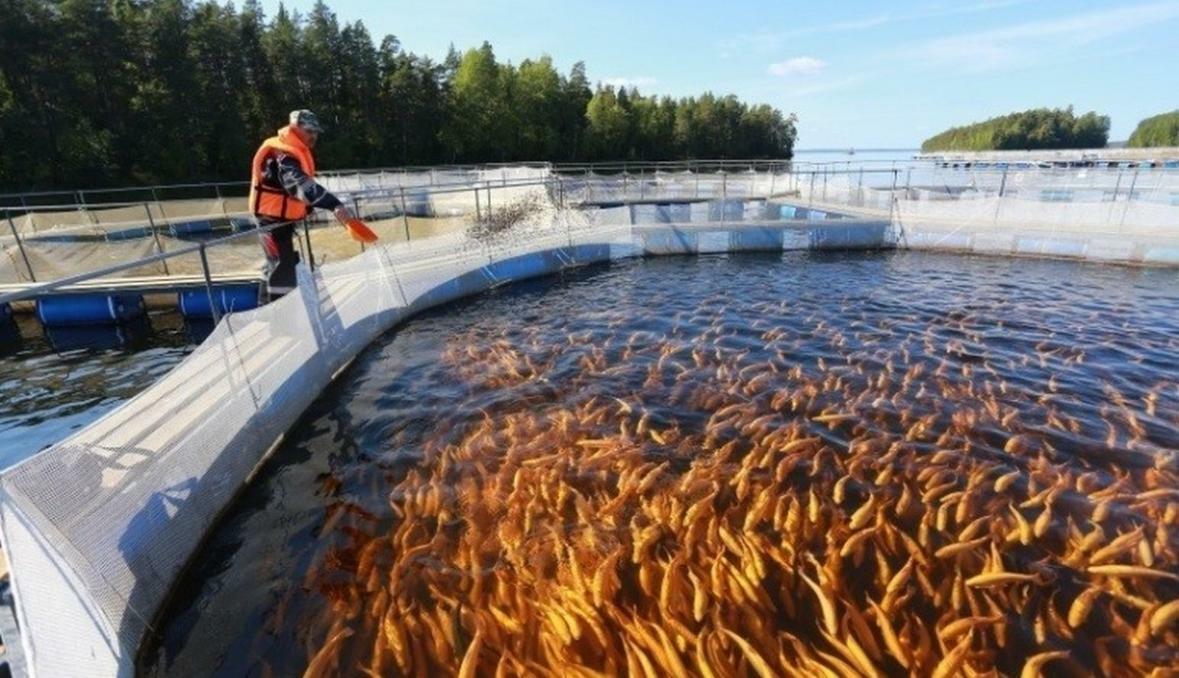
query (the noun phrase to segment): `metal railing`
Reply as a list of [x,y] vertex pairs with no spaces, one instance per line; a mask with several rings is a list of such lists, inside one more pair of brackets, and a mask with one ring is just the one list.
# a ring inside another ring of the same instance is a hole
[[[65,204],[76,206],[108,205],[113,202],[136,202],[190,199],[218,199],[228,197],[243,197],[249,192],[249,180],[235,181],[217,181],[63,190],[32,191],[0,193],[0,208],[18,209],[37,208]],[[430,165],[327,170],[319,172],[317,177],[326,178],[372,174],[398,175],[421,174],[430,177],[440,172],[451,171],[482,171],[513,168],[551,169],[551,162],[527,162],[523,163],[494,163],[459,165]],[[136,197],[120,201],[109,200],[109,196],[121,194]],[[437,185],[432,180],[429,185]]]
[[[525,168],[547,170],[563,174],[584,172],[669,171],[675,170],[696,172],[750,169],[757,171],[784,170],[792,166],[820,166],[826,164],[795,160],[737,159],[713,160],[621,161],[578,163],[527,162],[405,166],[340,169],[320,172],[318,176],[328,178],[362,175],[400,175],[421,174],[431,180],[428,185],[443,185],[432,180],[438,173],[467,171],[488,171]],[[246,196],[249,188],[249,181],[200,182],[82,189],[0,193],[0,208],[18,209],[43,208],[54,205],[88,206],[99,205],[107,206],[113,202],[158,202],[166,200],[199,199],[215,199]],[[112,201],[111,196],[123,197]]]
[[[122,202],[84,205],[70,204],[15,208],[1,208],[17,248],[33,283],[19,290],[0,294],[0,304],[30,300],[56,290],[150,265],[194,254],[198,255],[214,322],[219,322],[220,315],[213,291],[213,277],[208,258],[208,251],[251,236],[260,236],[280,228],[294,224],[301,228],[306,249],[308,266],[314,270],[316,263],[312,247],[311,232],[313,223],[322,219],[309,218],[254,227],[224,236],[201,241],[165,252],[158,237],[161,230],[170,227],[169,222],[159,223],[151,217],[150,202]],[[13,222],[13,211],[23,214],[68,209],[110,209],[143,205],[148,223],[144,227],[154,236],[157,250],[155,254],[46,282],[38,282],[25,248],[26,242],[46,233],[57,238],[62,231],[55,230],[23,237]],[[409,196],[414,197],[472,192],[475,202],[477,219],[483,218],[483,214],[490,216],[495,208],[490,198],[491,192],[497,189],[545,186],[563,199],[563,190],[552,188],[561,182],[556,179],[503,179],[469,183],[456,182],[407,189],[403,186],[359,190],[339,195],[360,214],[362,203],[376,200],[397,201],[407,243],[411,240],[409,225]],[[246,217],[249,213],[240,212],[187,216],[183,219]],[[365,251],[361,243],[358,251]]]

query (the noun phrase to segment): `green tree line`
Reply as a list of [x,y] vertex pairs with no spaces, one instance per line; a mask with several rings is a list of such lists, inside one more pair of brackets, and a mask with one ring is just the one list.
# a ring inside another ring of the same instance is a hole
[[1146,118],[1139,123],[1127,142],[1128,147],[1168,147],[1179,146],[1179,110]]
[[1071,106],[1065,109],[1039,108],[992,118],[978,123],[952,128],[925,140],[922,145],[922,151],[960,150],[964,151],[1061,149],[1070,148],[1098,148],[1106,146],[1110,125],[1110,118],[1092,111],[1079,116],[1075,115]]
[[395,165],[530,160],[575,161],[614,159],[654,160],[693,157],[790,158],[796,134],[795,119],[772,108],[708,94],[680,99],[645,97],[634,89],[593,86],[580,62],[567,73],[557,72],[548,56],[512,64],[498,61],[489,43],[461,54],[452,48],[442,63],[407,52],[393,35],[375,43],[362,22],[344,23],[321,1],[305,16],[281,8],[273,18],[265,17],[257,0],[246,0],[242,6],[185,0],[2,0],[0,10],[0,191],[214,180],[243,180],[256,145],[283,123],[289,109],[312,108],[328,128],[316,153],[321,168],[354,168]]

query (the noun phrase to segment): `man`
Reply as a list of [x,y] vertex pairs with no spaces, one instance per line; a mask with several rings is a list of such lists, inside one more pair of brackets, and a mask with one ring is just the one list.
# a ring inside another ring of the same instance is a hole
[[288,126],[279,129],[277,135],[264,141],[253,158],[250,197],[250,207],[260,227],[285,224],[263,234],[263,244],[269,264],[268,289],[272,299],[290,291],[296,286],[295,268],[300,259],[294,244],[297,222],[316,208],[331,210],[339,221],[347,227],[354,239],[372,243],[376,238],[339,199],[315,181],[315,164],[312,151],[323,128],[310,110],[297,110],[290,113]]

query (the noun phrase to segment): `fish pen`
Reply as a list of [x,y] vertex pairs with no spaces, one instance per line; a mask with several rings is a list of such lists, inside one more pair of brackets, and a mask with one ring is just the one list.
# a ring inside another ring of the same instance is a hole
[[1172,358],[1179,346],[1179,174],[1166,169],[1104,171],[729,167],[526,168],[540,176],[488,178],[454,188],[359,185],[361,210],[404,228],[414,193],[422,213],[451,225],[358,251],[332,250],[332,231],[320,228],[295,292],[264,306],[225,314],[204,342],[157,382],[100,419],[0,475],[0,527],[12,567],[23,652],[33,675],[376,674],[802,675],[1012,673],[1147,675],[1179,663],[1179,369]]

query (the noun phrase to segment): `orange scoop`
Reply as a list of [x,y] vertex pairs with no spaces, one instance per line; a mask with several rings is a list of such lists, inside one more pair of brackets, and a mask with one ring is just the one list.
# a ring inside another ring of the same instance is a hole
[[378,237],[364,222],[357,218],[347,220],[345,226],[353,239],[359,242],[371,244],[377,241]]

